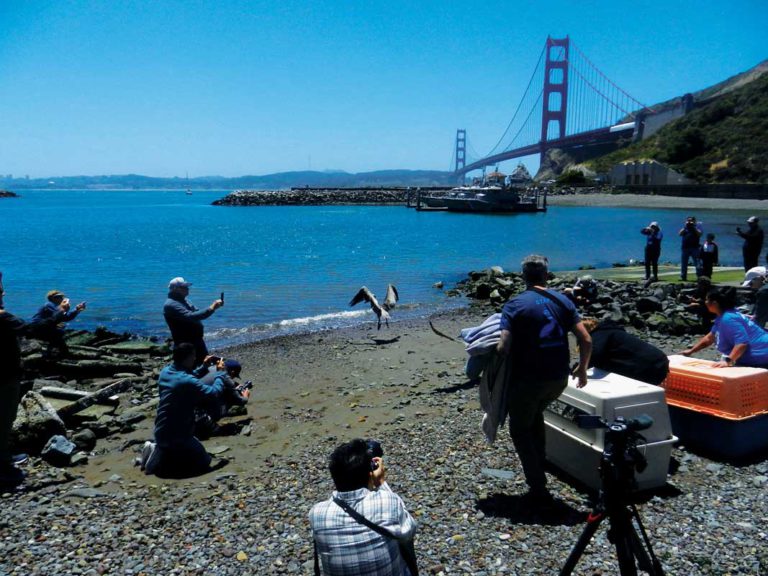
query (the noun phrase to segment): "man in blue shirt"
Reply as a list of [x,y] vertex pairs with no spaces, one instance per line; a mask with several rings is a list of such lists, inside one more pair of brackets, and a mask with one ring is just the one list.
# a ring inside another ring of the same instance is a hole
[[521,462],[533,503],[543,505],[550,503],[552,498],[546,487],[545,463],[545,433],[543,413],[547,406],[563,392],[568,382],[570,358],[568,332],[575,334],[579,347],[579,363],[576,373],[579,388],[587,385],[587,373],[591,351],[591,339],[573,303],[562,294],[545,289],[548,279],[548,260],[545,256],[531,255],[522,261],[522,276],[527,286],[526,290],[506,303],[502,310],[501,339],[496,350],[500,354],[508,354],[510,358],[506,384],[509,388],[509,410],[510,434]]
[[[140,461],[142,468],[146,473],[167,477],[187,477],[204,473],[210,469],[211,458],[200,441],[194,436],[195,418],[195,408],[220,399],[224,388],[222,378],[216,378],[209,384],[199,380],[206,368],[202,366],[195,370],[195,347],[189,343],[182,343],[175,347],[173,353],[173,363],[162,370],[158,381],[159,397],[154,433],[156,445],[149,441],[145,444]],[[217,369],[224,371],[224,360],[218,358]],[[210,356],[206,361],[214,359]]]
[[[69,352],[64,339],[64,323],[74,320],[86,306],[86,302],[82,302],[76,305],[73,311],[69,300],[61,291],[52,290],[47,293],[47,302],[37,312],[32,319],[30,325],[31,336],[48,342],[48,354],[52,353],[55,348],[60,354],[65,355]],[[54,317],[58,319],[56,323],[48,321]]]
[[645,279],[648,283],[658,281],[658,266],[661,250],[661,244],[663,237],[663,233],[657,221],[653,221],[647,227],[642,229],[640,232],[646,236],[646,244],[644,253],[645,267]]

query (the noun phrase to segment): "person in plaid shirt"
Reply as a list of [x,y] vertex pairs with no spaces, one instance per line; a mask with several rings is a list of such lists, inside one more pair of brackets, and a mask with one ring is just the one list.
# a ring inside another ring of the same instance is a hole
[[[386,481],[386,470],[382,459],[370,456],[367,443],[360,438],[337,447],[330,456],[329,467],[336,489],[330,499],[315,505],[311,510],[309,516],[321,572],[325,576],[411,576],[401,555],[398,540],[406,542],[413,539],[417,526],[399,496],[392,491]],[[334,497],[343,501],[368,520],[390,531],[398,539],[387,538],[357,521],[335,502]]]

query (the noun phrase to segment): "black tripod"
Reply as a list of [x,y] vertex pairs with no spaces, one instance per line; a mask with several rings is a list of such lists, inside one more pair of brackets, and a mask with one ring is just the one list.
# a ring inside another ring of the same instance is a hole
[[[606,425],[605,447],[601,463],[601,488],[595,509],[588,515],[587,524],[560,572],[561,576],[570,575],[604,519],[609,521],[608,539],[615,547],[621,576],[637,576],[638,568],[653,576],[664,576],[663,568],[654,553],[636,507],[629,499],[634,480],[635,469],[641,472],[647,464],[643,455],[637,450],[636,441],[641,438],[635,431],[649,427],[653,421],[633,420],[627,422],[620,418],[610,425]],[[633,518],[639,530],[639,535],[633,523]]]

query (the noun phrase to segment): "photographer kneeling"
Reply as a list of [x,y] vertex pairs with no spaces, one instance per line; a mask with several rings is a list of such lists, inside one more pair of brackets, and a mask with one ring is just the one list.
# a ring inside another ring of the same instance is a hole
[[[195,369],[196,354],[194,344],[182,343],[174,348],[172,364],[163,369],[158,380],[159,398],[154,432],[155,443],[147,442],[142,451],[140,464],[145,473],[166,477],[178,478],[195,476],[210,470],[211,457],[198,439],[194,436],[195,418],[195,408],[220,400],[224,390],[222,378],[214,378],[211,383],[205,383],[200,378],[207,370],[206,365],[215,357],[208,357],[203,366]],[[218,359],[218,370],[224,370],[224,360]]]
[[412,544],[417,526],[401,500],[390,488],[386,481],[386,471],[382,457],[383,453],[378,442],[357,439],[335,448],[329,459],[329,467],[336,489],[329,500],[316,504],[310,512],[309,518],[315,543],[315,573],[327,576],[345,576],[353,574],[375,574],[381,576],[416,576],[415,559]]
[[219,420],[228,415],[230,408],[237,406],[245,406],[250,396],[251,380],[239,385],[234,381],[240,377],[242,366],[237,360],[231,359],[224,360],[217,357],[209,357],[213,362],[208,369],[208,373],[200,378],[203,383],[210,384],[217,380],[221,381],[223,388],[222,393],[196,409],[195,420],[195,435],[199,438],[206,439],[223,431],[218,424]]

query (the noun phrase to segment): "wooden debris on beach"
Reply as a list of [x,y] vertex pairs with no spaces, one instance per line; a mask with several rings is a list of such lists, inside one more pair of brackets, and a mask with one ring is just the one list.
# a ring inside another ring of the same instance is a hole
[[93,405],[102,402],[115,394],[119,393],[131,386],[133,380],[128,378],[117,380],[117,381],[93,393],[87,395],[57,410],[58,416],[64,420],[73,415],[84,410]]

